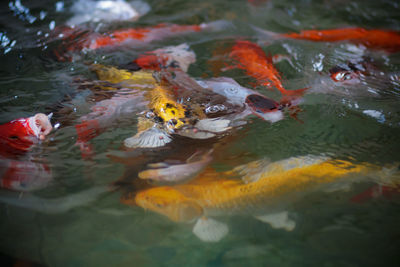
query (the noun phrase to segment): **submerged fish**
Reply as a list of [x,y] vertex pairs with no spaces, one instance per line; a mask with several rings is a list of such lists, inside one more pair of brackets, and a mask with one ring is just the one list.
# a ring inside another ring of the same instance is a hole
[[293,90],[286,90],[282,84],[280,75],[278,71],[274,66],[271,58],[267,57],[261,47],[254,43],[247,41],[241,40],[243,41],[237,41],[235,45],[232,48],[230,55],[230,57],[238,62],[235,67],[245,70],[247,74],[251,76],[257,80],[259,84],[268,87],[274,87],[280,91],[284,95],[300,95],[308,88]]
[[29,160],[14,160],[0,157],[0,187],[11,190],[22,192],[26,192],[41,189],[47,186],[52,179],[52,173],[50,168],[47,164],[36,162]]
[[139,173],[138,176],[141,179],[148,179],[156,181],[165,182],[177,182],[186,181],[196,175],[201,171],[211,162],[212,158],[211,156],[212,150],[205,153],[201,153],[197,152],[187,159],[186,163],[180,164],[170,164],[166,162],[151,164],[147,166],[153,169],[148,169]]
[[368,59],[361,59],[363,60],[351,61],[339,64],[329,69],[329,75],[323,74],[319,77],[311,79],[310,89],[306,93],[325,93],[346,96],[355,96],[360,97],[364,96],[371,97],[381,97],[383,92],[389,93],[391,91],[387,89],[396,86],[396,81],[394,78],[399,75],[396,73],[386,73],[381,70]]
[[[171,186],[159,186],[138,192],[134,197],[130,196],[120,199],[124,204],[137,205],[143,208],[162,214],[177,222],[188,222],[197,221],[193,230],[194,234],[204,241],[214,242],[218,241],[229,232],[226,225],[211,218],[219,215],[250,214],[263,221],[269,223],[275,228],[283,228],[291,231],[295,226],[295,222],[289,219],[286,211],[282,212],[289,204],[310,192],[326,189],[338,182],[346,182],[355,181],[348,176],[356,177],[373,173],[375,175],[380,172],[380,167],[365,163],[355,164],[348,161],[334,160],[322,156],[304,156],[280,161],[269,164],[264,160],[249,163],[224,173],[216,172],[212,170],[206,170],[189,183]],[[241,176],[242,180],[229,178]]]
[[49,42],[61,39],[62,43],[54,52],[57,59],[61,61],[72,60],[70,53],[81,51],[94,50],[102,48],[107,48],[122,45],[128,45],[133,46],[143,45],[155,41],[164,39],[170,37],[196,32],[200,32],[206,30],[217,31],[229,27],[229,23],[225,21],[216,21],[209,23],[203,23],[199,25],[186,25],[168,24],[164,23],[148,27],[123,29],[117,30],[110,33],[100,34],[91,31],[78,28],[61,27],[57,29],[55,37],[51,37],[46,41]]
[[354,44],[364,46],[371,49],[384,50],[384,51],[394,53],[400,50],[400,31],[377,29],[367,29],[359,27],[353,27],[336,29],[316,30],[303,30],[298,33],[288,33],[280,34],[253,27],[257,32],[261,33],[261,35],[274,38],[286,38],[306,40],[317,42],[336,42],[347,41]]

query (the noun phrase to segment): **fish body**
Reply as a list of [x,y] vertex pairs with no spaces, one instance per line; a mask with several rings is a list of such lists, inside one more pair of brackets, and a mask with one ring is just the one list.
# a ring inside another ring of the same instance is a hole
[[[100,80],[112,83],[113,84],[120,84],[125,87],[116,91],[112,97],[98,102],[91,108],[91,112],[80,118],[80,123],[75,126],[78,136],[78,143],[82,143],[87,142],[99,134],[100,134],[101,130],[112,125],[115,120],[121,116],[127,114],[146,108],[148,102],[145,98],[145,93],[156,87],[156,81],[151,72],[145,71],[140,71],[132,72],[122,69],[95,64],[91,68],[97,75]],[[105,87],[104,90],[112,90],[114,87]]]
[[47,186],[52,179],[52,174],[51,170],[47,164],[30,161],[28,160],[16,160],[5,158],[0,157],[0,187],[11,190],[22,192],[26,192],[41,189]]
[[334,29],[322,30],[303,30],[298,33],[289,33],[279,35],[286,38],[306,40],[318,42],[332,42],[347,41],[355,44],[359,44],[363,45],[368,48],[384,50],[388,52],[396,52],[400,50],[400,32],[396,31],[375,29],[368,29],[357,27],[351,28]]
[[196,32],[200,32],[204,30],[217,30],[226,28],[228,22],[220,21],[217,21],[209,23],[205,23],[198,25],[183,25],[162,23],[154,26],[139,28],[133,28],[117,30],[112,33],[89,37],[84,47],[85,48],[91,50],[119,45],[127,43],[145,44],[150,42],[184,34]]
[[284,95],[297,95],[302,93],[306,89],[290,90],[286,90],[283,86],[281,81],[281,77],[278,71],[274,66],[271,58],[267,57],[261,47],[254,43],[247,41],[241,40],[243,41],[237,41],[235,45],[232,48],[230,55],[231,58],[238,62],[234,67],[245,70],[248,75],[256,79],[259,83],[261,85],[268,87],[274,87],[280,91]]
[[141,55],[136,59],[133,62],[137,64],[140,68],[144,69],[148,69],[160,71],[162,68],[173,67],[177,67],[181,69],[186,73],[190,65],[196,61],[196,55],[189,47],[186,43],[182,44],[177,46],[170,46],[151,51]]
[[174,221],[189,221],[204,216],[213,216],[227,214],[262,214],[282,209],[290,202],[311,191],[352,174],[364,174],[371,170],[370,166],[362,164],[357,165],[346,161],[322,160],[308,161],[305,165],[301,159],[291,167],[287,168],[287,162],[275,163],[275,168],[269,170],[259,166],[264,162],[252,163],[240,169],[252,168],[256,167],[265,173],[250,174],[251,176],[258,175],[257,179],[244,175],[245,180],[255,180],[248,183],[238,179],[220,178],[232,173],[223,174],[210,171],[200,174],[198,178],[189,183],[172,186],[161,186],[139,192],[135,198],[135,203],[142,207],[162,214]]

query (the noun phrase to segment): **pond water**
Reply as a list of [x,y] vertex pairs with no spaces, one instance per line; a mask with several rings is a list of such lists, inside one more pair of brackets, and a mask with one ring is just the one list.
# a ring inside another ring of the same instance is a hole
[[[150,9],[135,21],[92,21],[81,26],[101,33],[129,27],[149,27],[160,23],[199,24],[222,20],[229,22],[227,27],[220,30],[177,35],[141,45],[124,46],[96,51],[73,51],[73,60],[58,61],[53,51],[66,51],[64,42],[50,39],[60,27],[68,23],[78,11],[73,8],[75,1],[15,1],[0,3],[0,90],[0,123],[41,112],[54,114],[52,122],[61,124],[42,143],[34,147],[23,160],[33,159],[46,165],[51,171],[51,180],[38,190],[22,193],[3,189],[0,193],[0,253],[5,256],[45,266],[338,266],[400,266],[400,198],[398,193],[400,137],[400,54],[371,49],[349,42],[315,42],[300,40],[269,38],[256,28],[278,33],[295,32],[306,29],[324,29],[358,27],[400,30],[400,4],[396,1],[303,0],[299,1],[210,1],[146,1]],[[255,80],[239,69],[228,70],[218,74],[214,71],[219,60],[213,61],[221,51],[239,39],[246,39],[259,44],[267,55],[283,54],[291,58],[276,64],[285,87],[289,90],[307,87],[324,89],[303,95],[296,118],[286,111],[284,119],[272,124],[254,116],[245,117],[247,123],[210,140],[176,139],[166,149],[148,149],[138,153],[126,151],[123,141],[137,132],[137,111],[117,119],[90,143],[95,153],[91,158],[82,158],[78,145],[75,127],[80,117],[88,113],[94,102],[89,100],[90,90],[81,88],[83,83],[97,80],[89,65],[95,63],[120,67],[146,52],[162,47],[187,43],[196,54],[197,60],[187,71],[194,78],[206,78],[221,75],[233,78],[243,86],[256,90],[277,101],[281,100],[280,92],[260,86],[254,87]],[[183,161],[197,150],[213,148],[215,153],[209,165],[219,173],[255,160],[267,158],[272,162],[292,157],[308,155],[325,155],[357,163],[366,162],[379,167],[387,167],[389,177],[378,179],[376,175],[359,174],[349,183],[339,184],[337,190],[313,190],[285,207],[296,226],[292,231],[274,228],[250,215],[224,214],[217,219],[228,226],[230,232],[218,242],[203,242],[191,232],[195,222],[177,223],[153,211],[120,203],[120,197],[157,185],[138,178],[138,172],[146,168],[147,163],[175,159]],[[376,69],[358,85],[340,86],[327,93],[322,77],[329,77],[330,68],[351,61],[371,61]],[[362,194],[367,197],[361,201],[351,201]]]

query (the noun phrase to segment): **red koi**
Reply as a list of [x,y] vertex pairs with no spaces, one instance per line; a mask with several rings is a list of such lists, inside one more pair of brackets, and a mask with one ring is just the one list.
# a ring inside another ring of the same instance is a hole
[[54,54],[59,61],[71,61],[72,57],[69,53],[80,51],[86,49],[92,50],[120,45],[120,44],[128,42],[133,42],[136,44],[145,44],[157,40],[159,40],[178,35],[206,30],[218,31],[230,27],[231,24],[222,20],[208,23],[203,23],[199,25],[182,25],[161,23],[155,26],[140,28],[132,28],[117,30],[111,33],[99,34],[90,31],[66,27],[61,27],[56,30],[56,37],[50,37],[48,41],[62,40],[62,44],[57,49]]
[[235,66],[241,69],[246,70],[247,74],[255,78],[261,85],[269,87],[273,86],[279,90],[283,95],[301,95],[307,88],[300,89],[294,90],[286,90],[282,84],[280,75],[276,68],[273,65],[272,58],[266,56],[262,48],[255,44],[249,41],[237,41],[235,45],[234,45],[230,54],[230,57],[237,61],[239,63]]
[[52,127],[48,117],[44,114],[40,113],[28,118],[22,118],[14,120],[4,124],[0,125],[0,150],[2,155],[5,156],[13,155],[28,151],[33,144],[39,140],[43,140],[47,134],[51,131]]
[[350,201],[356,203],[363,203],[367,201],[375,198],[382,197],[389,198],[389,199],[400,192],[400,188],[398,187],[389,186],[381,185],[374,185],[361,193],[351,198]]
[[175,35],[182,34],[190,32],[199,32],[207,26],[205,24],[197,25],[187,25],[165,24],[160,24],[152,27],[130,29],[118,30],[113,32],[113,33],[102,36],[96,38],[91,41],[87,48],[92,49],[97,49],[117,45],[122,43],[126,41],[133,40],[145,43],[150,41],[157,40],[164,38],[169,35]]
[[400,51],[400,32],[396,31],[387,30],[371,29],[372,30],[356,27],[352,28],[335,29],[323,30],[304,30],[297,33],[289,33],[279,35],[281,36],[296,39],[308,40],[318,42],[332,42],[347,41],[351,42],[355,44],[359,44],[363,45],[368,48],[375,49],[379,49],[384,50],[388,52],[396,52]]
[[30,161],[25,161],[13,160],[1,157],[0,158],[1,175],[0,182],[0,187],[11,190],[26,192],[40,189],[46,186],[52,179],[52,174],[51,170],[48,165],[41,163]]

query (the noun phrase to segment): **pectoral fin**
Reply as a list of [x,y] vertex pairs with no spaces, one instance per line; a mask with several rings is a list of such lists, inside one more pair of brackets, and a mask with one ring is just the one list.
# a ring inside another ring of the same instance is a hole
[[215,119],[203,119],[198,121],[195,126],[198,130],[204,131],[208,131],[216,133],[223,132],[231,128],[229,125],[231,121],[226,119],[217,119],[213,118]]
[[193,229],[193,233],[201,240],[205,242],[217,242],[221,240],[222,238],[226,236],[229,231],[228,226],[225,224],[217,221],[213,219],[209,218],[201,217],[203,218],[198,219]]
[[255,216],[255,218],[265,223],[271,224],[270,225],[274,228],[278,229],[280,228],[284,229],[288,231],[292,231],[295,227],[296,223],[292,220],[288,218],[288,214],[287,210],[282,212],[274,213],[265,215],[257,216]]
[[139,133],[132,137],[125,139],[124,144],[126,146],[132,148],[150,148],[161,147],[168,143],[172,141],[172,140],[169,134],[157,128],[154,127]]

